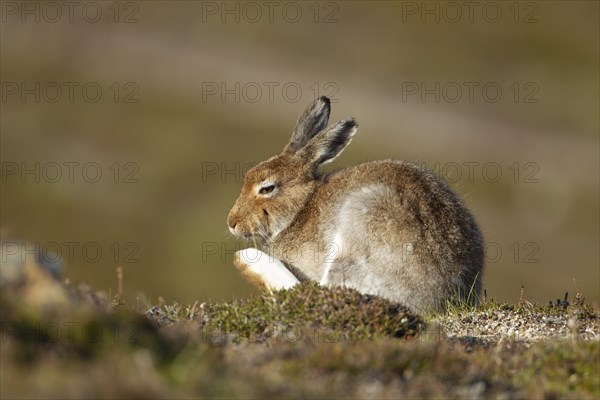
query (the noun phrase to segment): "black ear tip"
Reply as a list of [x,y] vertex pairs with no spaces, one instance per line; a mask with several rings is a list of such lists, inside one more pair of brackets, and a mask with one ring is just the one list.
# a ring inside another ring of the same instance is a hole
[[321,102],[325,103],[326,105],[330,105],[330,99],[328,97],[324,96],[320,96],[318,100]]
[[348,118],[344,120],[342,122],[344,128],[357,128],[358,126],[358,124],[354,118]]

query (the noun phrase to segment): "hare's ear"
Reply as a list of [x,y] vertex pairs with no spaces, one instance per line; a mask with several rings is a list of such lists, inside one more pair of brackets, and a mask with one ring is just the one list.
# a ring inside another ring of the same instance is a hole
[[306,164],[312,165],[315,170],[321,165],[333,161],[351,141],[353,136],[357,132],[358,125],[352,117],[339,122],[316,135],[312,140],[297,152]]
[[304,146],[318,133],[326,127],[329,119],[330,109],[330,101],[327,97],[323,96],[317,99],[307,107],[303,113],[299,118],[291,138],[284,150],[286,152],[295,152]]

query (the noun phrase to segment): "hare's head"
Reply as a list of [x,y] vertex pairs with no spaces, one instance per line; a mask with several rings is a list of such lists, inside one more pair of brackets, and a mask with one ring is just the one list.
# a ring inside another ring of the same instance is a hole
[[330,100],[325,97],[320,97],[309,106],[300,117],[289,142],[285,147],[282,153],[256,165],[246,173],[240,194],[229,214],[227,221],[231,232],[240,236],[257,239],[267,242],[274,238],[290,224],[302,209],[320,181],[319,167],[323,164],[333,161],[350,142],[357,129],[357,123],[352,119],[345,119],[326,129],[330,111]]

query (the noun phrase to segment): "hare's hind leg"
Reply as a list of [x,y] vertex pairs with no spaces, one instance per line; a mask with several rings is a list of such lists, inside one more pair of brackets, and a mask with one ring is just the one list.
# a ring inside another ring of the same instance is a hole
[[261,251],[253,248],[249,248],[235,252],[234,262],[235,266],[240,270],[242,274],[247,280],[256,285],[272,291],[284,289],[289,289],[300,282],[285,266],[280,260],[276,259]]

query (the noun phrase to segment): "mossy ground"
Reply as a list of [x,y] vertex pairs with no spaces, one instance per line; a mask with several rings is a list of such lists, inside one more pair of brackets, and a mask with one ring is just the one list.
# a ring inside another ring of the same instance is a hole
[[[325,289],[308,283],[288,291],[254,296],[247,300],[225,303],[182,305],[174,304],[140,310],[116,302],[110,303],[86,289],[68,289],[75,303],[52,309],[32,309],[18,299],[19,292],[3,292],[0,304],[2,335],[0,375],[2,398],[185,398],[402,398],[427,397],[460,398],[597,398],[600,394],[600,344],[597,339],[585,340],[577,330],[580,326],[592,326],[597,335],[597,311],[581,304],[576,312],[568,307],[540,307],[524,304],[516,306],[487,303],[478,308],[455,308],[447,313],[425,321],[398,305],[348,289]],[[492,321],[497,313],[546,315],[552,317],[578,318],[575,327],[567,337],[529,342],[510,335],[497,340],[478,341],[472,335],[447,335],[448,320],[463,326],[487,314]]]

